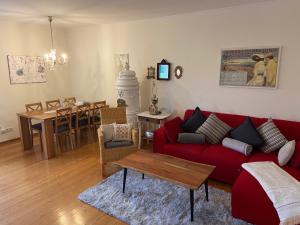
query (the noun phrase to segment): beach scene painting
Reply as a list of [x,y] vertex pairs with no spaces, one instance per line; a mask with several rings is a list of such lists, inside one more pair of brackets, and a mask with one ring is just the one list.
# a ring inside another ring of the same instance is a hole
[[278,73],[280,61],[280,55],[281,47],[272,47],[270,48],[250,48],[228,49],[223,49],[221,52],[221,59],[220,80],[219,82],[220,86],[247,87],[278,88]]

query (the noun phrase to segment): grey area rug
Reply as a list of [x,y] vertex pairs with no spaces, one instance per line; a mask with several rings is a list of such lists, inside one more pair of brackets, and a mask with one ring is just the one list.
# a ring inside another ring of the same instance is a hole
[[130,170],[128,170],[125,195],[122,192],[123,171],[121,171],[109,177],[105,180],[81,193],[78,197],[80,200],[98,209],[107,214],[115,217],[120,220],[132,225],[162,225],[203,224],[207,225],[230,224],[239,225],[248,224],[243,221],[236,219],[231,216],[231,194],[209,186],[209,202],[205,202],[205,195],[204,186],[195,192],[194,222],[190,222],[190,211],[189,190],[159,179],[153,178],[146,176],[143,181],[141,174]]

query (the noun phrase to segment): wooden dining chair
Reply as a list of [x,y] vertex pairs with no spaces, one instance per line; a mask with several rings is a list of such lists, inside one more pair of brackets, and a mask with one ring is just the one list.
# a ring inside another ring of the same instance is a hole
[[76,102],[76,98],[74,97],[68,97],[64,99],[63,104],[64,102],[64,107],[70,107],[75,106]]
[[91,134],[91,129],[90,120],[91,122],[90,114],[91,116],[90,111],[91,105],[88,103],[86,103],[82,105],[76,107],[76,113],[75,117],[72,117],[72,128],[73,128],[75,132],[76,144],[78,146],[80,146],[80,133],[82,129],[88,129],[88,138],[90,138]]
[[58,109],[56,110],[55,125],[54,133],[57,149],[61,149],[59,136],[60,137],[65,137],[73,150],[73,145],[72,136],[73,132],[72,131],[72,108],[70,107],[66,107],[68,108],[64,108]]
[[115,123],[119,124],[123,124],[127,123],[126,112],[126,107],[119,107],[115,108],[101,108],[100,111],[101,124],[97,131],[98,131],[99,144],[100,148],[100,155],[101,173],[103,177],[108,176],[122,168],[111,163],[114,161],[117,161],[134,152],[138,151],[138,129],[134,128],[133,127],[131,131],[132,141],[131,145],[122,146],[110,148],[107,146],[107,142],[104,139],[104,135],[101,129],[102,125]]
[[97,101],[99,102],[95,102],[93,103],[92,112],[92,116],[91,121],[94,133],[96,133],[96,130],[99,125],[100,127],[101,122],[100,117],[100,109],[102,108],[109,107],[109,105],[106,105],[106,101]]
[[55,110],[61,108],[61,104],[59,99],[54,100],[46,101],[46,109],[49,110]]
[[[33,121],[29,120],[29,125],[32,138],[32,142],[33,140],[33,136],[34,132],[37,132],[39,134],[40,138],[41,151],[42,149],[43,151],[42,136],[42,126],[40,122],[32,124],[32,122]],[[39,103],[35,103],[25,104],[26,111],[27,113],[34,112],[41,112],[43,111],[43,107],[41,102],[37,102]]]

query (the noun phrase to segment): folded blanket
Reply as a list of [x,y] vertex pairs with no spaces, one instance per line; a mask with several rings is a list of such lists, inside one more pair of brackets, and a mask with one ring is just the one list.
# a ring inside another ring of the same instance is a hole
[[300,182],[286,172],[274,163],[272,162],[254,162],[250,163],[245,163],[241,166],[252,175],[260,184],[272,202],[278,214],[280,221],[280,225],[291,225],[300,224]]

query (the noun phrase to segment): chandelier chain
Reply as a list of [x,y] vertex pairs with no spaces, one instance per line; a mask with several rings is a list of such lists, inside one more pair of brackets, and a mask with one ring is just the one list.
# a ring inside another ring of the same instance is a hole
[[50,28],[51,42],[52,50],[54,47],[53,34],[52,25],[53,17],[51,16],[47,17],[49,18]]

